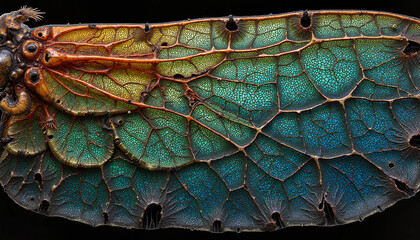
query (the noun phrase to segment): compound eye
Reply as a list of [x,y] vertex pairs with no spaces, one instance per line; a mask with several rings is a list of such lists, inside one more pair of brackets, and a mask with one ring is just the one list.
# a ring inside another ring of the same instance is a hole
[[32,40],[28,40],[23,44],[22,49],[22,53],[24,57],[30,60],[32,60],[36,59],[41,51],[41,47],[40,43],[37,42]]

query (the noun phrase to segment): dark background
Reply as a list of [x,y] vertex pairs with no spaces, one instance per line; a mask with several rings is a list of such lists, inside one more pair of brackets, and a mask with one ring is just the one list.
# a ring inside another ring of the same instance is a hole
[[[59,240],[96,239],[130,240],[139,239],[154,239],[158,240],[162,238],[203,240],[208,239],[297,239],[304,238],[308,240],[345,239],[377,239],[381,240],[390,239],[420,239],[420,193],[410,199],[401,201],[392,207],[382,212],[369,217],[363,221],[335,227],[293,227],[274,232],[262,233],[234,233],[214,234],[210,233],[176,229],[169,229],[149,231],[132,229],[131,230],[112,227],[91,227],[84,224],[55,217],[47,217],[24,209],[15,204],[0,188],[0,240],[24,239],[43,240],[55,239]],[[382,1],[374,1],[336,0],[332,2],[317,0],[306,2],[299,0],[289,0],[285,1],[273,0],[234,1],[228,0],[198,0],[194,1],[176,0],[169,1],[157,0],[139,0],[135,1],[113,0],[72,0],[38,1],[0,0],[0,14],[16,10],[25,5],[38,8],[46,13],[40,23],[28,22],[29,27],[34,27],[47,24],[108,23],[153,23],[183,20],[190,18],[217,17],[230,15],[239,16],[273,14],[302,10],[333,9],[359,9],[384,11],[398,13],[419,18],[420,14],[419,0],[406,1],[402,0]]]

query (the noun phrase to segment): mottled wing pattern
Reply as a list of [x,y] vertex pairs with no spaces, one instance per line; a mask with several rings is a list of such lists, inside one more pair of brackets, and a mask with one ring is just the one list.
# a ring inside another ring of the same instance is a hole
[[106,224],[132,228],[178,227],[214,231],[271,230],[287,226],[341,224],[361,219],[414,194],[420,189],[420,151],[415,140],[420,132],[420,56],[417,51],[420,38],[420,23],[418,19],[380,12],[315,11],[258,17],[204,19],[165,24],[45,26],[31,30],[31,41],[39,45],[39,53],[33,58],[34,64],[24,73],[25,85],[31,92],[33,106],[25,115],[3,116],[4,136],[8,140],[0,160],[0,179],[6,192],[19,204],[26,208],[95,225]]

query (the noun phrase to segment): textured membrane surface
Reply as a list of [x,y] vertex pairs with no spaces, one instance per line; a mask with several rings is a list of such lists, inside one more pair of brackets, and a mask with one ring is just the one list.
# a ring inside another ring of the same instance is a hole
[[420,23],[418,19],[381,12],[313,11],[259,17],[205,19],[165,24],[48,26],[31,29],[29,40],[40,44],[35,57],[22,52],[28,67],[22,80],[31,97],[31,110],[19,115],[2,114],[4,148],[0,161],[0,180],[8,195],[25,208],[94,225],[108,224],[130,228],[159,228],[178,227],[213,231],[272,230],[293,225],[327,225],[342,224],[362,219],[418,192],[420,188],[420,152],[418,138],[420,131]]

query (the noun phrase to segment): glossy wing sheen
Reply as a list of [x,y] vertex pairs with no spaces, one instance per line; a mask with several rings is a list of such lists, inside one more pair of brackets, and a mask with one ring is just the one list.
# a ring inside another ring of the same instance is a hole
[[[26,208],[95,225],[108,224],[131,228],[174,227],[207,230],[270,230],[287,226],[341,224],[361,219],[414,194],[420,189],[420,150],[409,142],[420,133],[420,55],[412,49],[420,40],[420,23],[418,19],[380,12],[316,11],[257,17],[205,19],[163,24],[139,25],[95,25],[49,26],[32,29],[32,37],[43,49],[36,66],[26,71],[39,73],[39,81],[24,81],[34,97],[32,110],[24,115],[10,117],[5,125],[4,135],[12,139],[6,146],[0,161],[0,180],[8,194],[17,202]],[[48,112],[53,123],[44,120],[43,112]]]

